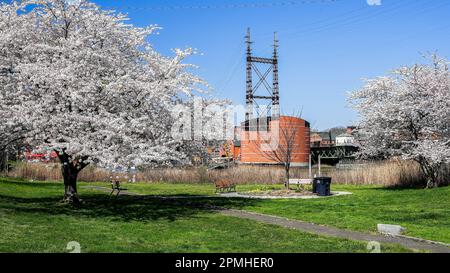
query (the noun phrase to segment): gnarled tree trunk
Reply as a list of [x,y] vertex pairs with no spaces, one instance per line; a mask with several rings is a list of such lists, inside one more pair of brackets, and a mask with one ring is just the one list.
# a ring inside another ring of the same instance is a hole
[[69,163],[70,164],[64,163],[60,163],[62,164],[61,168],[64,181],[65,190],[64,199],[63,201],[68,203],[79,204],[81,201],[78,196],[77,187],[77,183],[78,171]]
[[85,162],[87,158],[82,158],[73,160],[71,156],[69,155],[63,150],[62,152],[56,151],[61,164],[62,175],[64,180],[65,192],[63,201],[67,203],[78,205],[83,201],[78,197],[77,187],[77,180],[79,172],[89,164]]
[[420,165],[422,171],[426,178],[427,178],[426,189],[436,188],[439,187],[439,170],[441,166],[439,165],[434,165],[422,159],[423,160],[418,161]]

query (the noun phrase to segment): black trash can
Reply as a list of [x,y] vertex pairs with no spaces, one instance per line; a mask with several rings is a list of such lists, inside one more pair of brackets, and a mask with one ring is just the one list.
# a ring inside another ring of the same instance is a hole
[[319,196],[330,196],[331,194],[331,184],[332,178],[328,177],[317,177],[319,178],[315,178],[313,184],[313,193],[319,194],[317,195]]
[[312,185],[312,192],[315,194],[317,194],[317,182],[320,181],[316,178],[314,178]]

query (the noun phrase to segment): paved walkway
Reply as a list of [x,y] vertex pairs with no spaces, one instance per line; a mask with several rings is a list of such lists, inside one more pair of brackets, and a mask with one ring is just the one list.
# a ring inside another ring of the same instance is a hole
[[238,198],[259,199],[316,199],[329,198],[347,195],[352,195],[352,193],[348,192],[332,192],[331,196],[322,197],[317,195],[302,195],[280,196],[259,195],[255,195],[245,194],[234,192],[230,193],[225,193],[219,194],[219,196],[229,198]]
[[230,216],[253,220],[267,224],[271,224],[315,234],[360,241],[374,241],[382,243],[398,244],[406,248],[418,250],[423,250],[438,253],[450,253],[450,247],[443,244],[433,242],[414,238],[385,236],[383,235],[374,235],[366,233],[338,229],[331,227],[317,225],[296,220],[290,220],[285,218],[237,210],[222,210],[221,213],[225,215]]
[[[450,253],[450,245],[414,238],[402,236],[391,236],[377,235],[366,233],[340,229],[331,227],[318,225],[297,220],[292,220],[276,216],[255,213],[246,211],[230,209],[226,209],[215,207],[211,207],[224,215],[252,220],[263,223],[275,225],[298,230],[319,235],[328,236],[359,241],[375,241],[381,243],[397,244],[409,249],[428,251],[436,253]],[[164,199],[211,198],[211,196],[155,196],[149,196],[126,191],[121,193],[121,195],[137,196],[141,196]],[[110,189],[103,187],[86,186],[81,188],[99,190],[106,192],[110,192]]]

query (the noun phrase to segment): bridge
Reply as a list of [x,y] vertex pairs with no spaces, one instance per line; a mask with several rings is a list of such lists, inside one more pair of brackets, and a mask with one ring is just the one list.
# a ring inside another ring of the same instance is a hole
[[338,163],[340,160],[345,159],[355,159],[355,154],[358,150],[358,147],[352,146],[335,146],[331,147],[312,147],[311,149],[311,153],[313,162],[318,162],[319,155],[321,159],[322,160]]

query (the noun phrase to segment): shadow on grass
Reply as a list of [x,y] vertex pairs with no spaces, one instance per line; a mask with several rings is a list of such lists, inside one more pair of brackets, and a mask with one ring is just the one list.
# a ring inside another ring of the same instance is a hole
[[192,218],[205,213],[217,213],[218,210],[226,208],[234,208],[238,209],[247,206],[254,205],[259,200],[235,199],[207,197],[202,198],[186,197],[182,198],[178,195],[160,197],[154,196],[121,196],[117,199],[115,199],[103,194],[91,194],[89,195],[83,195],[84,204],[79,207],[76,207],[62,203],[59,198],[23,198],[0,195],[0,209],[8,210],[11,213],[25,213],[49,215],[68,215],[76,217],[99,218],[108,218],[115,221],[150,221],[163,219],[171,221],[186,218]]
[[422,189],[422,191],[425,187],[421,184],[400,184],[396,185],[388,185],[383,187],[382,189],[387,190],[397,191],[410,190],[418,190]]
[[395,185],[385,186],[377,188],[373,188],[377,190],[393,191],[393,192],[397,191],[402,192],[400,191],[417,190],[421,190],[425,192],[428,191],[430,191],[438,189],[446,188],[450,187],[449,185],[440,185],[439,187],[433,188],[428,188],[428,189],[423,185],[419,184],[416,184],[412,185]]
[[0,178],[0,183],[3,184],[7,184],[11,185],[22,186],[26,185],[28,187],[52,187],[61,186],[63,182],[53,181],[41,181],[29,182],[32,180],[28,180],[19,178]]

